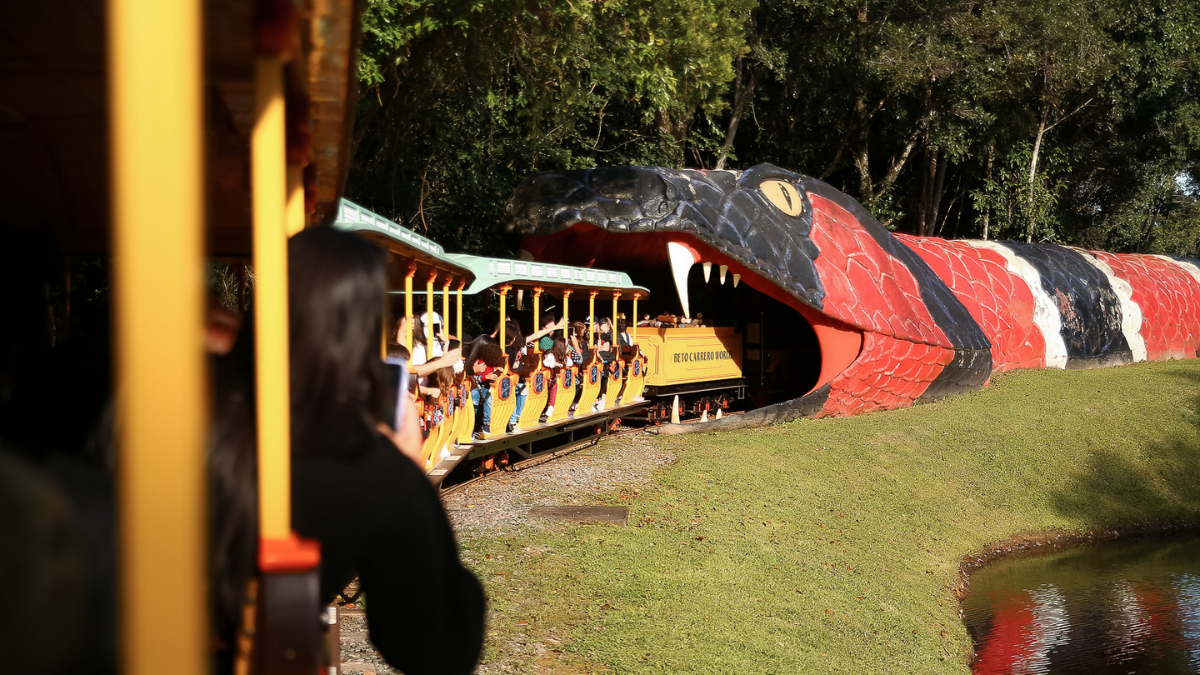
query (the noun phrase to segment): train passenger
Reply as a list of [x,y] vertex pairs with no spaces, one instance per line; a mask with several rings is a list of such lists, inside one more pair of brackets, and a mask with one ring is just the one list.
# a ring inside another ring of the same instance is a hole
[[[418,317],[413,333],[413,348],[412,361],[414,365],[420,365],[441,356],[449,343],[447,337],[443,331],[441,317],[436,313],[431,314],[427,312]],[[429,329],[432,329],[433,339],[427,349],[426,342]]]
[[[569,333],[568,350],[570,361],[577,367],[583,365],[587,341],[588,329],[587,325],[581,321],[574,321],[571,325],[571,329]],[[576,401],[582,393],[582,378],[576,378],[575,385],[575,390],[571,397],[570,411],[574,413]]]
[[486,337],[479,337],[472,346],[467,361],[470,365],[468,371],[472,380],[471,398],[476,410],[476,417],[482,424],[481,430],[474,433],[474,438],[479,439],[486,438],[490,423],[492,402],[490,385],[498,377],[506,359],[505,355],[500,346]]
[[[457,373],[462,370],[461,360],[462,356],[461,348],[453,346],[453,341],[448,349],[430,361],[424,361],[419,364],[410,361],[410,369],[417,374],[422,381],[437,370],[446,366],[454,367]],[[398,323],[397,334],[403,340],[405,326],[409,321],[408,317],[402,317]],[[397,347],[404,349],[403,344],[398,344]]]
[[541,326],[539,330],[530,335],[526,339],[529,344],[537,340],[539,350],[543,352],[550,350],[553,346],[553,333],[563,328],[566,324],[566,318],[556,321],[552,312],[545,312],[542,316]]
[[[505,337],[506,341],[505,352],[509,359],[510,368],[515,369],[520,366],[521,358],[526,353],[530,339],[540,338],[540,334],[536,333],[528,338],[522,334],[519,324],[514,319],[507,319],[505,323]],[[514,410],[506,427],[508,433],[513,433],[523,407],[527,394],[526,384],[523,380],[517,385],[515,393],[516,399]],[[500,328],[498,324],[493,332],[492,337],[498,336]]]
[[593,331],[597,333],[596,342],[597,351],[601,359],[607,362],[613,360],[612,349],[613,342],[612,331],[612,323],[609,317],[605,316],[600,318],[598,324],[593,324]]
[[[515,369],[521,366],[521,357],[528,353],[533,345],[541,345],[542,340],[550,340],[549,347],[554,345],[551,336],[555,330],[560,330],[565,323],[565,319],[556,322],[552,313],[543,313],[542,319],[543,327],[535,332],[527,336],[522,336],[516,323],[511,321],[506,324],[506,332],[513,331],[513,337],[510,343],[509,352],[512,359],[512,367]],[[507,426],[508,433],[515,431],[517,423],[523,410],[528,394],[528,384],[525,379],[525,373],[520,373],[522,378],[516,389],[516,400],[514,410]]]
[[389,342],[386,349],[388,358],[395,358],[403,360],[407,363],[410,359],[410,355],[406,347],[402,344],[391,342]]
[[[474,669],[482,645],[485,610],[482,586],[459,560],[454,535],[438,497],[420,468],[397,452],[393,442],[377,432],[375,419],[382,376],[378,345],[387,262],[382,252],[355,235],[323,227],[302,231],[289,241],[292,422],[292,493],[293,527],[301,536],[321,542],[320,593],[327,603],[357,574],[370,602],[367,615],[371,641],[390,664],[410,675],[425,673],[469,673]],[[354,492],[328,490],[330,485],[355,484]],[[410,413],[403,424],[416,424]]]
[[[551,347],[545,354],[543,358],[543,365],[553,371],[555,376],[559,369],[570,365],[570,357],[568,351],[567,342],[561,335],[551,338]],[[557,396],[557,379],[551,376],[548,394],[548,404],[540,419],[544,423],[548,417],[554,413]]]
[[[593,325],[593,331],[597,332],[596,343],[596,354],[606,365],[616,358],[613,353],[613,325],[609,317],[600,317],[599,323]],[[598,411],[604,408],[607,393],[608,371],[605,367],[602,371],[600,394],[593,406],[593,410]]]
[[574,321],[571,325],[571,329],[569,333],[569,342],[568,347],[571,360],[575,366],[579,366],[583,364],[587,341],[587,325],[581,321]]
[[624,316],[620,316],[617,320],[616,325],[617,335],[616,339],[617,343],[620,347],[631,347],[633,343],[631,337],[628,332],[628,323]]
[[[506,344],[502,347],[509,359],[510,368],[514,368],[519,365],[521,356],[525,353],[526,343],[526,339],[521,332],[519,324],[514,320],[510,318],[505,321],[505,338]],[[500,328],[498,323],[489,336],[494,339],[498,339]]]

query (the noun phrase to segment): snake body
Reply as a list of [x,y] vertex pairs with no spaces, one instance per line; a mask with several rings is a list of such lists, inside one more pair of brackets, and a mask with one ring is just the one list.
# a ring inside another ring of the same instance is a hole
[[1050,243],[947,240],[893,234],[850,196],[815,178],[765,164],[742,171],[702,171],[630,166],[541,173],[520,184],[507,205],[506,228],[527,237],[547,237],[581,226],[630,235],[654,235],[680,241],[726,263],[756,289],[785,301],[815,326],[823,353],[846,352],[846,340],[857,340],[857,351],[804,396],[759,411],[754,418],[766,420],[850,414],[894,408],[982,387],[993,373],[1016,368],[1085,368],[1173,358],[1194,358],[1200,346],[1200,261],[1186,258],[1087,251]]

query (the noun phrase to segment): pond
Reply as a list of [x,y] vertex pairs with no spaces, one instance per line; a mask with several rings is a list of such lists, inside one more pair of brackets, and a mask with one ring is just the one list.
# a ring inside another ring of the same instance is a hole
[[1142,538],[1101,543],[1050,554],[1025,556],[996,561],[973,573],[968,593],[963,602],[964,620],[975,644],[976,658],[973,668],[975,675],[1030,674],[1036,673],[1105,675],[1134,673],[1164,675],[1200,673],[1200,532],[1179,536]]

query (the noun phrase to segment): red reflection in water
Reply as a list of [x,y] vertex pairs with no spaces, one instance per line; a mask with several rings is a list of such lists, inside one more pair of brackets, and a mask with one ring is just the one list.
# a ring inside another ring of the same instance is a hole
[[1030,663],[1035,653],[1035,624],[1034,599],[1026,592],[988,595],[995,611],[990,629],[982,641],[973,670],[978,675],[1004,675],[1027,672],[1017,669]]

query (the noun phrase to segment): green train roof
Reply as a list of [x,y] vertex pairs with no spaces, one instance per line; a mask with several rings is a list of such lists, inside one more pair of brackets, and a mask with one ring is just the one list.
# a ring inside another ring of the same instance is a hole
[[[575,288],[591,288],[617,290],[631,296],[636,291],[644,298],[649,296],[649,289],[634,284],[628,275],[622,272],[519,260],[501,259],[462,254],[447,254],[441,245],[363,207],[341,198],[334,226],[341,230],[357,232],[398,253],[412,257],[426,264],[471,279],[471,283],[463,290],[464,294],[474,294],[504,284],[526,287],[541,286],[546,289]],[[414,294],[424,294],[419,288],[414,290]]]
[[448,258],[471,270],[476,278],[463,292],[467,294],[474,294],[505,283],[523,287],[541,286],[546,289],[571,288],[575,289],[590,288],[619,290],[631,297],[633,292],[639,292],[642,298],[649,297],[649,289],[635,285],[626,273],[614,271],[521,260],[500,259],[463,254],[445,254]]
[[347,231],[363,231],[379,233],[422,250],[430,254],[440,257],[445,255],[443,247],[432,240],[422,236],[392,221],[348,200],[343,198],[340,202],[334,226]]
[[[472,271],[447,255],[441,245],[363,207],[345,199],[340,199],[333,226],[344,231],[355,232],[386,249],[418,263],[421,270],[418,277],[431,268],[441,275],[449,274],[462,279],[473,280]],[[403,284],[400,279],[392,279],[391,284]]]

